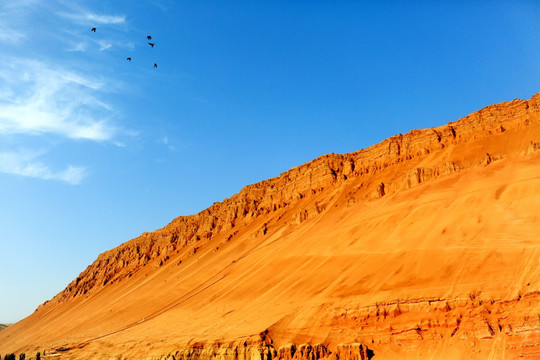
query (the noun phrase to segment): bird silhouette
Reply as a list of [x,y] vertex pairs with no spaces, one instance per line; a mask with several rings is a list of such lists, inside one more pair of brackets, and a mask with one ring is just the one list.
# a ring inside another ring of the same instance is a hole
[[157,65],[157,63],[154,63],[153,67],[155,68],[159,67]]
[[132,60],[131,57],[127,57],[126,59],[127,61],[131,61]]
[[147,37],[147,40],[151,40],[152,38],[149,34]]
[[92,28],[91,29],[92,32],[96,32],[96,27],[94,27]]
[[155,44],[156,43],[152,43],[148,42],[149,45],[153,48]]

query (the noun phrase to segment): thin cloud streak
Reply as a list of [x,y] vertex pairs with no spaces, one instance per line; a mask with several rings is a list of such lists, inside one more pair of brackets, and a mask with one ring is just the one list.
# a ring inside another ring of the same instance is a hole
[[79,42],[70,47],[66,49],[66,51],[73,52],[85,52],[88,47],[88,44],[85,42]]
[[113,46],[111,42],[109,41],[103,40],[98,42],[99,46],[100,44],[100,49],[98,50],[102,51],[106,50],[112,47]]
[[25,36],[23,33],[13,30],[9,29],[3,25],[1,23],[0,26],[0,43],[16,44],[20,43]]
[[38,161],[35,160],[44,153],[40,152],[34,152],[26,150],[18,152],[6,152],[0,153],[0,172],[45,180],[57,180],[65,182],[72,185],[78,184],[86,177],[87,171],[85,167],[68,166],[65,170],[57,172],[51,171],[49,167]]
[[114,24],[116,25],[125,23],[126,19],[125,15],[105,15],[95,14],[90,12],[80,13],[73,13],[59,12],[58,15],[68,19],[75,23],[80,24],[90,24],[105,25]]
[[86,19],[87,19],[94,22],[98,24],[121,24],[125,23],[125,16],[116,16],[104,15],[100,15],[89,13],[85,15]]

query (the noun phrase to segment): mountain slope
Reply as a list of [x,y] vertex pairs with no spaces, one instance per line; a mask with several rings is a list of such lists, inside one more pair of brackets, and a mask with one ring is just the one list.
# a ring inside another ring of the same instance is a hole
[[540,241],[540,102],[538,93],[530,101],[519,100],[490,106],[448,125],[395,136],[364,150],[344,155],[329,154],[268,180],[245,187],[241,192],[198,214],[175,219],[163,229],[144,234],[102,255],[63,291],[30,316],[0,333],[0,353],[60,349],[62,358],[106,358],[123,355],[130,358],[193,357],[237,359],[252,358],[350,358],[445,358],[536,358],[540,353]]

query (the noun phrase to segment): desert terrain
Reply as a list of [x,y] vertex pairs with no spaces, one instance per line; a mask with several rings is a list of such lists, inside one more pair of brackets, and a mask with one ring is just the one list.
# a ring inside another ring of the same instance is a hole
[[162,229],[146,233],[102,254],[63,291],[35,311],[32,315],[0,332],[0,354],[46,352],[62,359],[258,359],[310,360],[323,359],[540,359],[540,93],[529,99],[491,105],[445,126],[410,131],[354,153],[325,155],[268,180],[244,187],[240,192],[195,215],[178,217]]

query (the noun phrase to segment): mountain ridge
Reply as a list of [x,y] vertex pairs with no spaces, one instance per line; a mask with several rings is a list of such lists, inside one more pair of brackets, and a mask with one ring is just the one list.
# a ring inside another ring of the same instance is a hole
[[162,229],[142,235],[104,253],[60,293],[27,318],[0,333],[0,352],[52,350],[66,359],[157,359],[286,360],[396,358],[482,359],[535,358],[540,352],[540,243],[538,187],[540,183],[540,93],[527,100],[517,100],[488,106],[448,125],[396,135],[366,149],[348,154],[327,154],[273,178],[244,187],[239,193],[195,215],[178,217]]
[[[506,130],[496,118],[514,116],[518,119],[504,121],[506,128],[518,127],[522,117],[540,108],[540,92],[527,101],[518,99],[508,102],[490,105],[460,119],[435,128],[412,130],[405,134],[395,135],[365,149],[346,154],[331,154],[323,155],[309,162],[291,169],[276,177],[246,186],[238,193],[220,203],[216,203],[197,214],[177,217],[163,228],[150,233],[144,233],[140,236],[104,253],[60,293],[53,300],[57,301],[81,294],[85,294],[89,289],[98,289],[111,281],[118,281],[131,275],[141,267],[156,259],[162,264],[176,251],[204,239],[210,239],[215,232],[231,232],[236,221],[240,222],[268,214],[312,193],[323,190],[325,185],[346,180],[350,177],[360,177],[369,175],[400,162],[411,160],[424,156],[435,150],[466,141],[469,137],[486,136]],[[372,199],[410,187],[442,174],[449,174],[472,165],[462,160],[457,162],[449,161],[439,168],[426,170],[418,167],[407,174],[406,184],[392,182],[375,184],[368,197]],[[110,268],[114,275],[109,272],[102,274],[94,270],[110,263],[121,264]],[[489,163],[495,155],[485,154],[483,161]],[[122,272],[122,268],[128,267],[131,262],[132,268]],[[524,119],[525,127],[529,120]]]

